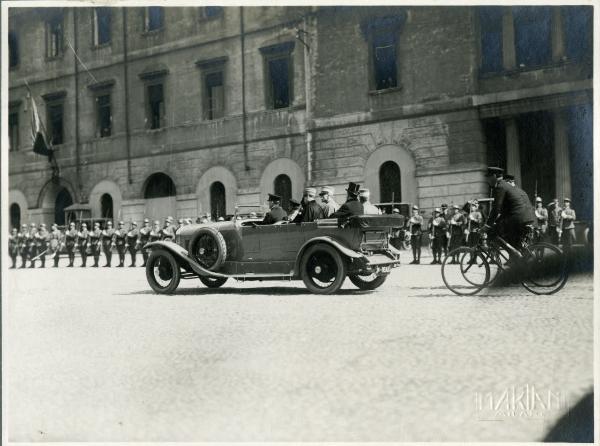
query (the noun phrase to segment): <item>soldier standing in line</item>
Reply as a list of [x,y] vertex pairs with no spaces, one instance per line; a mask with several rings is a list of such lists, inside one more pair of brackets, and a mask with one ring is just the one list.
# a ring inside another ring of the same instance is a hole
[[18,245],[19,253],[21,257],[21,264],[20,268],[26,268],[27,254],[27,241],[28,227],[26,224],[22,224],[20,233],[18,233]]
[[75,251],[78,240],[78,232],[75,227],[75,223],[71,222],[68,229],[65,234],[65,244],[69,259],[69,263],[68,267],[74,267]]
[[572,245],[576,242],[575,227],[574,222],[576,219],[576,215],[575,210],[571,208],[571,200],[568,198],[564,198],[564,208],[561,213],[562,221],[562,242],[563,246],[566,251],[571,249]]
[[561,232],[562,232],[562,209],[559,205],[558,198],[554,198],[553,202],[548,205],[548,235],[551,243],[557,246],[559,245]]
[[535,241],[538,242],[545,240],[546,236],[548,221],[548,212],[543,206],[541,197],[536,197],[535,204],[536,205],[535,210],[536,222]]
[[324,186],[319,194],[321,198],[324,218],[330,218],[332,214],[336,212],[340,207],[335,201],[333,197],[334,195],[334,188],[329,186]]
[[[461,213],[458,205],[453,205],[454,212],[448,222],[449,226],[450,238],[450,251],[458,248],[464,245],[463,233],[463,229],[465,225],[465,216]],[[450,264],[454,264],[458,263],[457,255],[455,255],[450,262]]]
[[[444,256],[447,256],[448,251],[448,247],[450,235],[447,231],[444,231],[444,235],[443,233],[441,244],[442,242],[442,248]],[[440,216],[444,219],[446,223],[448,223],[451,217],[447,204],[446,205],[445,203],[441,205],[441,211]]]
[[115,245],[114,236],[114,231],[112,221],[109,220],[106,224],[106,228],[102,232],[102,245],[103,249],[106,259],[106,263],[103,267],[111,267],[112,253],[112,249]]
[[443,246],[447,237],[445,237],[447,227],[446,220],[443,216],[442,212],[440,208],[435,208],[433,215],[429,222],[429,236],[432,242],[432,253],[434,258],[431,264],[441,264],[441,257],[443,250]]
[[143,261],[142,267],[145,267],[147,262],[148,256],[148,252],[144,247],[149,241],[150,233],[152,229],[148,218],[144,218],[143,226],[139,232],[139,242],[140,248],[142,253]]
[[137,251],[139,247],[140,243],[140,234],[137,228],[137,222],[130,222],[130,230],[127,234],[126,241],[126,247],[127,247],[131,257],[131,263],[128,267],[136,267],[136,261]]
[[91,235],[87,228],[87,225],[84,221],[81,225],[81,230],[78,234],[79,249],[82,261],[81,267],[86,267],[87,258],[88,254],[88,249],[90,242]]
[[100,228],[100,223],[95,221],[93,231],[90,232],[90,239],[91,253],[94,259],[93,267],[99,267],[99,260],[100,254],[102,250],[102,231]]
[[38,231],[36,235],[37,250],[39,254],[38,254],[41,261],[41,268],[45,268],[46,253],[48,249],[49,234],[44,223],[41,223]]
[[31,223],[29,232],[27,234],[27,256],[30,261],[30,265],[29,268],[35,268],[35,262],[34,258],[36,257],[37,253],[37,238],[36,240],[37,228],[35,223]]
[[483,223],[483,215],[479,209],[479,205],[478,200],[472,200],[468,205],[469,209],[469,213],[464,231],[467,246],[471,247],[475,247],[478,243],[479,239],[479,229]]
[[51,226],[51,231],[48,238],[49,240],[49,244],[50,248],[51,256],[53,260],[54,267],[58,267],[60,255],[60,251],[62,246],[63,240],[63,236],[56,223]]
[[11,270],[16,268],[17,257],[19,250],[19,241],[18,230],[15,228],[13,228],[9,237],[9,244],[8,242],[9,250],[9,254],[11,258],[12,263]]
[[412,249],[413,257],[413,261],[409,264],[420,264],[421,251],[422,239],[422,235],[423,217],[420,215],[418,206],[414,205],[412,208],[412,215],[408,221],[408,231],[410,235],[410,241]]
[[168,216],[165,220],[165,222],[164,226],[161,231],[161,239],[165,241],[174,241],[175,237],[175,230],[172,224],[173,220],[172,216]]
[[158,241],[162,239],[162,231],[160,227],[160,223],[159,220],[155,220],[153,224],[153,227],[149,234],[149,242],[153,242]]
[[117,251],[119,259],[119,265],[116,267],[124,267],[125,256],[126,246],[126,241],[127,233],[124,228],[124,222],[120,221],[118,224],[118,228],[114,231],[114,236],[113,236]]

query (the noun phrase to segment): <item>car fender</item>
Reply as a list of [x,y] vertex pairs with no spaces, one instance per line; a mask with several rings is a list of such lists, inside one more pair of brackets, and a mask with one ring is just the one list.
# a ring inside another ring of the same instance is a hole
[[194,259],[190,257],[188,251],[176,243],[169,241],[157,241],[146,244],[143,249],[153,250],[154,249],[165,249],[175,256],[178,261],[189,265],[192,270],[201,276],[226,278],[231,276],[208,270],[199,265]]
[[353,258],[364,258],[364,255],[346,247],[338,241],[331,237],[327,236],[319,236],[311,239],[305,242],[301,247],[297,255],[295,266],[295,271],[299,271],[300,267],[300,263],[303,255],[306,249],[310,246],[316,243],[324,243],[329,244],[348,257]]

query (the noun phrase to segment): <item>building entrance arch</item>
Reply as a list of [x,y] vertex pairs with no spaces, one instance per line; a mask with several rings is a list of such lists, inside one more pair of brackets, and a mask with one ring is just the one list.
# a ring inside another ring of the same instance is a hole
[[416,165],[413,156],[407,149],[394,145],[384,145],[373,151],[367,160],[364,171],[364,185],[371,190],[371,201],[374,203],[391,201],[393,195],[394,202],[418,203],[416,172]]

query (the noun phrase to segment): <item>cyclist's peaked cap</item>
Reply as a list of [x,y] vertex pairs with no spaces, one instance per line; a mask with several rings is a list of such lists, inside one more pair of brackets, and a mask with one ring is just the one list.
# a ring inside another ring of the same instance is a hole
[[489,166],[487,169],[487,176],[494,175],[502,175],[504,171],[503,169],[499,167]]

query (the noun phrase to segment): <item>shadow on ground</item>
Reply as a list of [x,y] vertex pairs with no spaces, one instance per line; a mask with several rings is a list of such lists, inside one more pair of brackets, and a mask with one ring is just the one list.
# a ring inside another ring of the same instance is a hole
[[[286,295],[301,295],[312,294],[306,288],[302,287],[295,288],[291,287],[284,287],[277,286],[273,287],[263,287],[247,288],[225,287],[215,289],[199,287],[195,288],[181,288],[169,297],[185,296],[196,295],[196,296],[211,295],[246,295],[250,296],[254,295],[261,296]],[[375,291],[364,291],[357,289],[344,289],[332,295],[335,296],[346,295],[350,296],[366,294],[371,294]],[[151,295],[162,296],[150,289],[119,294],[122,295]],[[323,297],[327,297],[325,294]]]
[[594,395],[593,391],[589,391],[579,402],[560,418],[541,441],[546,442],[585,443],[594,443]]

